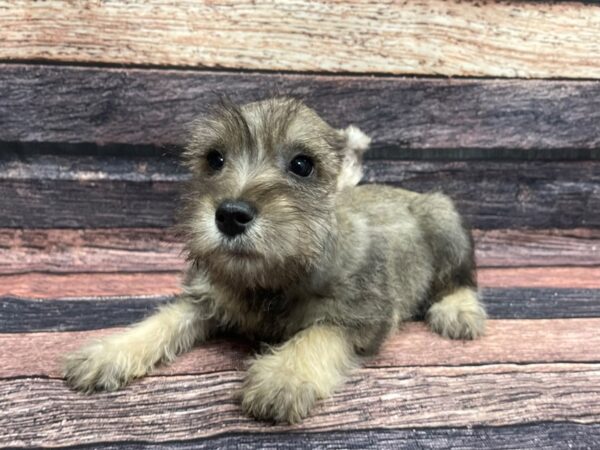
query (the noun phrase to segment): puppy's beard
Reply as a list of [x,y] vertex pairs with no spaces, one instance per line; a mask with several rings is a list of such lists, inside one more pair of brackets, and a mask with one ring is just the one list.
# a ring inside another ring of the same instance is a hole
[[207,268],[213,277],[229,284],[246,288],[279,288],[291,283],[309,270],[311,265],[311,257],[304,253],[298,253],[298,250],[306,247],[307,232],[302,233],[300,224],[288,223],[284,225],[271,223],[263,217],[258,217],[243,234],[232,237],[225,236],[218,229],[212,215],[206,213],[197,215],[190,247],[190,255],[197,263]]

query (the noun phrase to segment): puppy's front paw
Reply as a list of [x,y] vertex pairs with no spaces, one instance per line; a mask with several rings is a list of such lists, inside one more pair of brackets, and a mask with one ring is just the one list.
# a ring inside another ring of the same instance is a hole
[[87,393],[98,391],[114,391],[124,386],[134,377],[143,375],[145,371],[141,367],[137,367],[125,352],[119,350],[118,346],[109,341],[100,341],[84,347],[66,357],[64,361],[64,375],[67,383],[74,389]]
[[271,420],[276,422],[297,423],[307,416],[319,396],[317,385],[310,381],[302,379],[277,361],[277,355],[267,355],[256,360],[249,370],[247,377],[242,389],[241,396],[242,409],[247,414],[261,420]]

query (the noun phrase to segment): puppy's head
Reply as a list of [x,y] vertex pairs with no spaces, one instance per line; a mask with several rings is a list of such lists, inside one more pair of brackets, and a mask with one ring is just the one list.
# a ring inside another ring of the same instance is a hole
[[333,129],[312,110],[296,99],[279,98],[240,106],[223,101],[211,115],[195,122],[192,127],[192,136],[184,153],[184,161],[194,175],[184,200],[186,204],[184,222],[190,257],[208,269],[212,275],[229,282],[237,282],[247,287],[279,288],[300,278],[314,267],[335,238],[335,200],[338,191],[356,183],[356,162],[368,144],[368,138],[357,141],[357,130],[353,128],[341,131]]

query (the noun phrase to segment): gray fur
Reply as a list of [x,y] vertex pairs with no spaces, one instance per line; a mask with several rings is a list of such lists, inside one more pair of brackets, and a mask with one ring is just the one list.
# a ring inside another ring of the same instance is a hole
[[[380,185],[356,186],[338,182],[346,170],[356,170],[364,148],[348,142],[348,131],[331,129],[316,113],[297,100],[282,98],[241,106],[225,102],[212,115],[195,122],[184,159],[194,176],[185,195],[181,226],[186,238],[190,265],[179,304],[195,306],[198,337],[204,338],[218,331],[231,330],[274,345],[271,352],[257,358],[240,393],[244,411],[259,418],[293,422],[307,415],[316,399],[329,395],[360,357],[376,354],[381,344],[401,323],[425,314],[433,329],[446,337],[473,338],[483,333],[485,312],[477,299],[472,240],[450,199],[440,193],[422,194]],[[219,234],[214,225],[215,208],[225,199],[240,199],[251,203],[258,211],[257,221],[242,235],[231,239]],[[94,364],[98,357],[82,351],[67,364],[66,372],[72,385],[82,390],[89,388],[82,380],[93,369],[101,374],[107,371]],[[308,154],[315,162],[315,172],[304,180],[288,172],[288,163],[297,153]],[[226,157],[223,169],[216,172],[207,166],[206,154],[215,148]],[[158,346],[170,343],[177,330],[167,328],[163,341],[157,343],[155,361],[165,360]],[[136,374],[121,373],[109,386],[122,385],[141,372],[139,363]],[[137,359],[133,349],[121,359]],[[120,348],[134,347],[124,338]]]

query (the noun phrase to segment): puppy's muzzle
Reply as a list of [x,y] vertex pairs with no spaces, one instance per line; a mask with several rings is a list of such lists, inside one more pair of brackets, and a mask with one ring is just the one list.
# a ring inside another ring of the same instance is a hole
[[256,216],[257,212],[253,206],[247,202],[238,200],[224,200],[216,210],[215,219],[218,228],[225,236],[232,237],[244,233],[246,229],[250,226]]

